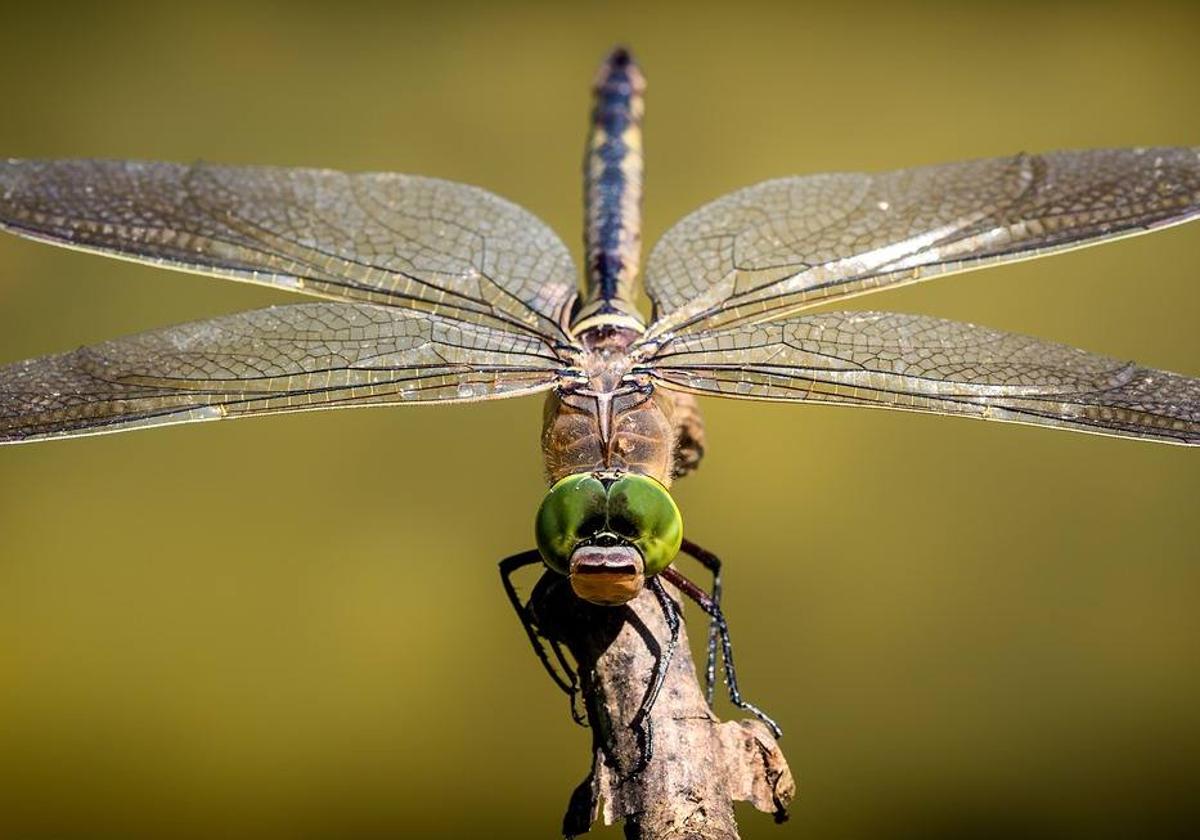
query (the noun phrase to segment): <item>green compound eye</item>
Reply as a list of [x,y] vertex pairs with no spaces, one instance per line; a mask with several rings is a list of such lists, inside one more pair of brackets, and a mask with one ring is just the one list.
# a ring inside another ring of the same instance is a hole
[[646,577],[655,575],[667,567],[679,551],[683,531],[680,511],[665,487],[656,481],[644,476],[629,474],[615,481],[608,489],[608,517],[611,528],[637,546],[643,556]]
[[537,545],[547,566],[564,575],[569,574],[569,560],[579,541],[603,528],[606,520],[606,492],[603,484],[590,474],[575,474],[563,478],[552,487],[544,498],[536,516],[535,529]]

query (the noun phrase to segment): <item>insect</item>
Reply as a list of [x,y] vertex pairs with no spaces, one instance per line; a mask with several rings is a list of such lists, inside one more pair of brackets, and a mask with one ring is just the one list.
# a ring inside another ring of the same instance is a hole
[[[669,581],[711,615],[706,678],[711,702],[719,641],[732,700],[778,728],[738,692],[727,627],[720,608],[720,560],[686,538],[670,483],[697,468],[705,448],[697,396],[878,407],[1014,422],[1179,444],[1200,444],[1200,380],[988,328],[917,315],[864,311],[807,311],[869,292],[990,265],[1035,257],[1183,223],[1200,215],[1200,148],[1144,148],[1026,154],[876,174],[824,174],[767,181],[716,200],[676,223],[653,248],[641,273],[643,75],[627,50],[615,49],[599,68],[584,169],[586,266],[582,291],[568,250],[554,233],[526,210],[473,186],[401,174],[345,174],[325,170],[88,160],[9,160],[0,164],[0,226],[20,236],[124,259],[291,290],[325,300],[262,309],[160,330],[0,368],[0,442],[32,441],[186,422],[335,407],[467,402],[544,393],[543,448],[549,487],[534,520],[537,548],[501,562],[507,590],[552,677],[573,694],[574,674],[558,675],[509,579],[523,566],[544,563],[587,602],[618,606],[650,588],[672,629],[634,723],[646,723],[678,636],[680,609],[662,584]],[[671,565],[681,552],[699,560],[714,576],[707,592]],[[648,320],[635,303],[640,280],[654,308]]]

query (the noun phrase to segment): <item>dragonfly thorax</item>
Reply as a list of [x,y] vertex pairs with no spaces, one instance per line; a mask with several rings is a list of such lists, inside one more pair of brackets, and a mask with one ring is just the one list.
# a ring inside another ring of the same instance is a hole
[[542,444],[547,474],[551,484],[575,473],[617,471],[649,476],[666,486],[670,484],[676,435],[675,402],[669,393],[654,386],[639,375],[628,372],[621,374],[619,366],[614,365],[591,377],[581,377],[550,392],[545,403]]
[[597,328],[581,335],[582,349],[569,375],[562,377],[560,386],[550,393],[545,406],[542,442],[547,473],[551,484],[575,473],[617,471],[650,476],[666,486],[670,483],[675,436],[675,402],[668,393],[654,387],[647,376],[637,371],[631,347],[641,333],[623,328]]

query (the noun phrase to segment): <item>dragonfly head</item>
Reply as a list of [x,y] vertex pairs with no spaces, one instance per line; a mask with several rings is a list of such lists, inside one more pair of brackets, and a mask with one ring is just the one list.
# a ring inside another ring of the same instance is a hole
[[535,527],[539,551],[548,567],[569,577],[575,593],[585,600],[605,606],[626,603],[640,592],[646,580],[664,570],[676,556],[682,540],[682,516],[666,488],[654,479],[634,474],[580,473],[563,478],[549,489],[538,511]]

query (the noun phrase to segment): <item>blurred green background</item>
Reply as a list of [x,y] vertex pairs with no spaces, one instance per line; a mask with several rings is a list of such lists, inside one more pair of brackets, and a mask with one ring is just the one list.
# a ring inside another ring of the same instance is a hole
[[[531,543],[531,518],[542,491],[536,398],[476,406],[306,414],[0,449],[0,837],[550,837],[586,764],[589,735],[570,724],[565,701],[539,670],[501,593],[494,561]],[[1200,11],[1195,4],[737,4],[331,4],[9,5],[0,34],[0,155],[85,156],[307,165],[429,174],[482,185],[534,209],[579,252],[581,159],[593,66],[614,41],[632,45],[648,73],[646,240],[706,199],[768,177],[813,171],[875,169],[1051,148],[1200,143]],[[743,810],[746,838],[1164,837],[1200,819],[1200,460],[1178,448],[948,418],[705,401],[710,449],[700,473],[677,486],[690,534],[728,562],[728,601],[744,688],[779,719],[802,795],[787,826]],[[1095,249],[878,294],[861,306],[927,313],[1040,335],[1165,368],[1200,375],[1200,224]],[[120,263],[0,238],[0,361],[52,352],[148,328],[289,300],[283,293]]]

